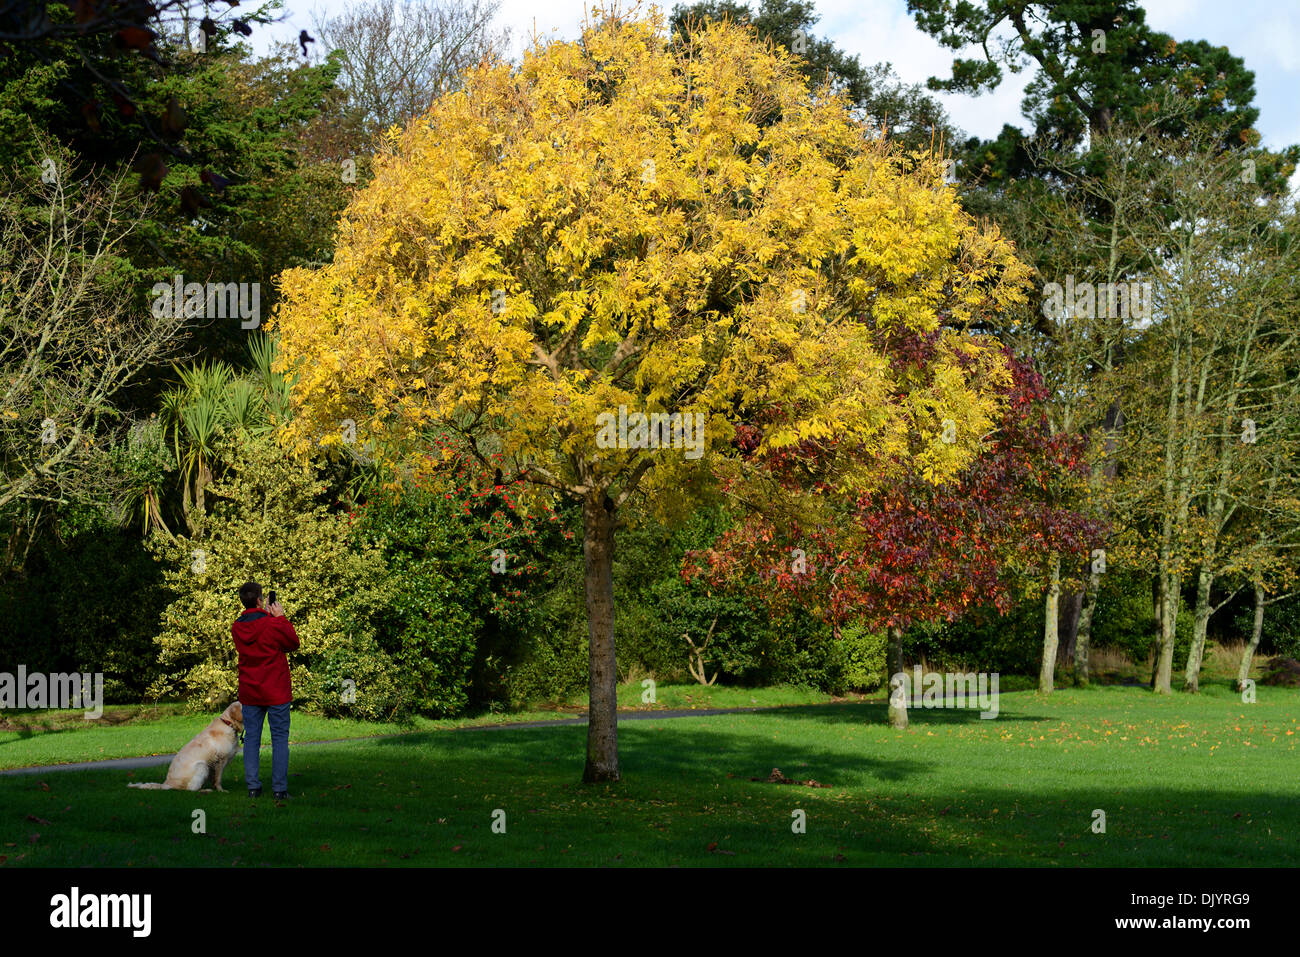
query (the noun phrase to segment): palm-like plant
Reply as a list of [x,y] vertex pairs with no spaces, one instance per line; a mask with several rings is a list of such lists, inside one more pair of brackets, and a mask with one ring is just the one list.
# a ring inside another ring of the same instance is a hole
[[274,371],[273,367],[278,354],[277,338],[262,334],[251,337],[248,343],[248,350],[252,365],[251,375],[263,398],[266,411],[270,417],[272,427],[280,427],[290,418],[291,412],[290,394],[293,380],[281,373]]
[[198,522],[205,513],[205,489],[212,483],[217,465],[217,442],[228,429],[242,430],[257,435],[283,424],[289,418],[291,380],[272,369],[276,356],[276,342],[271,336],[259,335],[250,339],[248,346],[251,370],[241,375],[225,362],[200,363],[188,368],[173,367],[180,384],[163,395],[163,419],[181,477],[184,517],[191,534],[196,534]]
[[222,396],[219,410],[219,414],[222,424],[243,429],[253,434],[260,434],[270,429],[264,395],[256,382],[244,378],[232,380]]
[[216,443],[222,432],[224,395],[235,377],[233,369],[225,363],[199,363],[187,369],[174,367],[180,382],[179,387],[166,393],[163,398],[163,414],[177,464],[180,469],[183,494],[183,515],[192,535],[197,532],[197,520],[205,511],[205,488],[212,482]]
[[123,479],[120,509],[124,524],[132,514],[138,514],[144,535],[155,529],[170,537],[171,533],[163,517],[162,502],[166,473],[176,467],[168,453],[162,421],[154,417],[131,424],[124,441],[110,452],[116,469]]

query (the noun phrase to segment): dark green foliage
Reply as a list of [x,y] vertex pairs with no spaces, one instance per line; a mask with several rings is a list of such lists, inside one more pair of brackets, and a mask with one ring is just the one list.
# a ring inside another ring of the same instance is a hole
[[[1258,652],[1265,654],[1279,654],[1294,658],[1300,658],[1300,596],[1294,596],[1266,606],[1264,615],[1261,642]],[[1246,588],[1234,604],[1233,614],[1226,608],[1220,613],[1231,622],[1227,639],[1233,641],[1249,641],[1254,627],[1254,598]]]
[[1112,570],[1100,578],[1093,621],[1092,644],[1093,648],[1113,648],[1123,652],[1133,661],[1140,664],[1146,661],[1157,638],[1153,612],[1153,598],[1151,580],[1146,576]]
[[[708,588],[702,581],[686,584],[679,574],[685,552],[708,544],[727,526],[726,512],[717,507],[701,509],[678,529],[651,522],[621,531],[615,553],[616,645],[620,677],[651,674],[660,682],[692,681],[688,667],[691,651],[684,634],[704,649],[705,676],[721,685],[791,684],[833,691],[847,690],[851,647],[861,656],[863,649],[834,642],[829,628],[802,610],[785,619],[772,620],[764,606]],[[585,690],[589,676],[581,549],[576,540],[548,553],[548,566],[554,570],[553,581],[509,631],[511,638],[501,657],[505,663],[502,700],[516,706],[532,700],[562,698]]]
[[724,684],[761,685],[783,683],[834,691],[843,687],[843,662],[828,627],[801,610],[785,619],[771,619],[766,608],[739,593],[729,594],[710,588],[702,579],[686,583],[679,574],[686,551],[706,547],[728,526],[729,518],[723,508],[703,508],[680,528],[671,530],[653,523],[623,532],[616,554],[615,578],[620,669],[624,671],[633,663],[664,680],[689,680],[690,645],[683,636],[688,634],[697,647],[704,646],[705,676]]
[[[356,540],[376,545],[383,556],[388,604],[374,613],[373,622],[381,647],[409,670],[412,687],[456,689],[454,693],[417,693],[417,710],[431,714],[454,714],[470,704],[490,706],[513,697],[504,669],[537,653],[549,674],[555,657],[546,651],[548,638],[573,616],[546,614],[546,604],[557,569],[575,567],[572,542],[564,537],[560,516],[537,523],[510,507],[511,489],[492,486],[487,478],[467,468],[450,477],[420,479],[399,491],[379,491],[357,510]],[[556,688],[567,688],[564,668],[554,669]],[[556,561],[557,551],[570,553],[564,564]],[[494,551],[499,548],[503,566],[494,566]]]
[[0,670],[12,671],[21,663],[31,672],[102,672],[105,676],[104,692],[107,702],[139,701],[160,671],[154,642],[159,616],[167,601],[160,570],[140,545],[139,535],[118,526],[112,518],[87,509],[69,513],[54,533],[38,543],[23,572],[0,585]]
[[1043,604],[1039,599],[1021,601],[1005,617],[992,609],[974,609],[964,617],[952,622],[940,622],[911,629],[904,638],[905,659],[919,663],[923,658],[929,666],[941,670],[971,670],[1004,673],[1030,674],[1036,671],[1042,654]]
[[[1195,109],[1190,115],[1170,116],[1162,128],[1167,135],[1182,136],[1194,123],[1209,121],[1220,131],[1224,149],[1252,148],[1261,187],[1266,191],[1282,190],[1300,155],[1300,147],[1288,147],[1276,155],[1257,149],[1254,74],[1225,48],[1202,40],[1180,42],[1145,23],[1145,10],[1134,0],[1072,0],[1046,3],[1033,0],[984,0],[954,4],[945,0],[908,0],[908,8],[922,30],[956,52],[972,45],[986,55],[954,56],[950,77],[931,76],[929,88],[974,94],[997,88],[1007,73],[1037,67],[1021,106],[1041,142],[1058,150],[1079,147],[1087,134],[1106,133],[1115,122],[1134,119],[1172,90],[1193,98]],[[963,181],[1000,183],[1027,171],[1026,159],[1014,130],[1008,128],[992,143],[970,142],[961,162]]]

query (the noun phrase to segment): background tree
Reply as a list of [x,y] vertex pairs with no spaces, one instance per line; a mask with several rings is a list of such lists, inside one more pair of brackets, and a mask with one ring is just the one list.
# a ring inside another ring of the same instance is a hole
[[[1135,342],[1121,375],[1128,413],[1116,501],[1134,558],[1156,565],[1160,638],[1153,683],[1158,692],[1170,692],[1177,618],[1185,579],[1195,572],[1196,598],[1186,684],[1195,691],[1215,580],[1247,559],[1253,537],[1234,532],[1234,524],[1250,519],[1267,487],[1269,444],[1280,439],[1294,423],[1296,306],[1293,278],[1296,266],[1291,207],[1277,200],[1267,201],[1244,173],[1240,157],[1220,150],[1214,128],[1200,125],[1176,140],[1150,129],[1118,125],[1094,147],[1107,152],[1106,174],[1095,183],[1106,202],[1135,210],[1123,225],[1136,247],[1147,251],[1146,275],[1155,289],[1152,319]],[[1252,412],[1267,410],[1268,419],[1256,422]]]
[[[1030,0],[983,0],[953,4],[944,0],[907,0],[918,27],[952,50],[979,47],[985,56],[954,58],[951,77],[930,77],[930,89],[973,94],[997,88],[1006,75],[1036,67],[1021,107],[1033,125],[1032,135],[1059,149],[1080,146],[1087,137],[1104,134],[1120,118],[1136,119],[1138,110],[1173,90],[1193,99],[1197,109],[1189,116],[1167,114],[1162,132],[1176,137],[1191,123],[1212,124],[1224,147],[1257,146],[1254,76],[1227,48],[1204,41],[1179,41],[1146,25],[1144,9],[1134,0],[1075,0],[1065,3]],[[1034,168],[1024,148],[1024,135],[1010,126],[992,143],[969,142],[962,164],[964,178],[1004,180]],[[1260,153],[1260,184],[1269,192],[1285,190],[1286,180],[1300,155],[1300,147],[1291,146],[1277,154]]]
[[[184,69],[196,48],[205,51],[235,37],[250,37],[253,24],[269,24],[281,0],[274,0],[250,11],[232,12],[235,2],[222,11],[188,0],[162,0],[156,3],[133,0],[78,0],[70,3],[41,0],[9,0],[0,7],[0,79],[23,78],[24,85],[35,74],[54,83],[36,104],[41,110],[73,121],[75,136],[66,143],[79,157],[94,158],[97,138],[108,129],[143,154],[142,181],[149,189],[157,189],[165,157],[195,159],[178,137],[183,132],[185,104],[170,99],[160,111],[146,103],[157,84]],[[310,37],[300,36],[304,56]]]
[[491,23],[499,7],[499,0],[372,0],[367,4],[349,7],[337,16],[317,20],[315,30],[320,46],[319,56],[336,52],[341,69],[339,84],[349,99],[349,107],[361,115],[366,132],[376,136],[394,125],[403,125],[426,112],[436,98],[455,88],[464,70],[492,52],[501,54],[509,40],[508,30],[493,30]]
[[[180,326],[178,320],[130,309],[129,270],[121,253],[131,226],[124,212],[124,181],[69,180],[54,158],[48,166],[35,156],[26,171],[35,189],[12,189],[0,198],[0,393],[0,516],[5,520],[10,562],[20,552],[16,542],[37,533],[39,514],[30,507],[104,500],[111,490],[96,478],[106,472],[105,452],[119,426],[118,397],[136,375],[174,349]],[[65,159],[50,143],[43,155]],[[47,172],[50,182],[41,184],[41,172]]]
[[[1111,210],[1088,182],[1103,175],[1104,154],[1088,146],[1118,122],[1138,123],[1176,139],[1193,127],[1212,131],[1219,145],[1249,163],[1256,183],[1265,194],[1283,194],[1300,152],[1294,145],[1275,152],[1261,149],[1255,129],[1254,76],[1225,48],[1202,41],[1180,42],[1147,26],[1143,9],[1133,2],[1036,3],[1025,0],[996,0],[955,5],[934,0],[914,0],[908,4],[919,27],[953,50],[975,47],[982,55],[955,58],[951,76],[930,78],[930,88],[975,94],[999,86],[1006,73],[1037,69],[1021,107],[1032,126],[1029,135],[1007,125],[995,141],[969,140],[959,154],[959,179],[967,207],[1000,223],[1046,282],[1064,282],[1066,276],[1096,284],[1121,280],[1140,269],[1144,252],[1125,240],[1121,222],[1124,211]],[[1128,415],[1112,377],[1125,352],[1123,326],[1080,322],[1080,316],[1049,322],[1039,313],[1017,328],[993,329],[1023,352],[1053,351],[1053,360],[1037,363],[1045,376],[1062,376],[1056,420],[1075,419],[1094,439],[1094,494],[1105,500],[1119,464],[1117,441]],[[1079,588],[1067,579],[1044,617],[1044,644],[1060,641],[1061,656],[1075,659],[1077,681],[1088,681],[1087,649],[1100,579],[1090,570]],[[1080,212],[1055,216],[1052,204],[1066,197]],[[1171,94],[1182,100],[1170,109]]]
[[[838,633],[843,622],[859,621],[890,634],[889,675],[901,672],[903,630],[922,622],[952,621],[975,609],[991,606],[1005,613],[1020,595],[1043,579],[1048,564],[1062,552],[1084,552],[1101,532],[1097,522],[1075,507],[1086,469],[1081,437],[1049,429],[1043,409],[1048,392],[1028,364],[1008,358],[1014,379],[1005,389],[1006,408],[977,457],[951,481],[935,485],[916,472],[904,472],[840,507],[820,508],[814,499],[830,491],[806,480],[810,470],[804,457],[785,449],[764,458],[778,487],[794,495],[757,508],[709,549],[688,557],[687,575],[706,573],[715,586],[746,587],[773,608],[793,603],[815,609]],[[932,360],[930,337],[896,336],[892,352],[901,363],[925,367]],[[890,720],[897,727],[907,727],[906,708],[890,704]],[[801,450],[816,458],[816,448]]]

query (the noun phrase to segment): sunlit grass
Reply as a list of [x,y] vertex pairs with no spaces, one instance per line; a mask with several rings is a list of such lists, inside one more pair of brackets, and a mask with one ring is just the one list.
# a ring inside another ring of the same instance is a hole
[[[160,780],[164,770],[72,772],[7,778],[0,785],[0,855],[11,865],[593,865],[1017,865],[1078,866],[1295,865],[1300,862],[1299,690],[1260,688],[1258,704],[1245,704],[1225,684],[1208,686],[1200,695],[1157,696],[1140,687],[1104,687],[1004,694],[998,719],[985,721],[973,710],[913,710],[905,733],[887,727],[881,702],[855,702],[711,717],[626,721],[619,728],[623,782],[590,787],[579,783],[586,736],[584,726],[422,734],[301,749],[292,758],[291,791],[299,796],[284,807],[244,796],[238,759],[227,770],[227,795],[127,790],[127,780]],[[825,788],[763,783],[775,766],[792,779],[819,781]],[[192,834],[192,810],[206,810],[207,834]],[[806,812],[807,833],[791,832],[794,811]],[[506,833],[491,831],[495,810],[505,812]],[[1106,832],[1094,834],[1095,811],[1105,811]]]

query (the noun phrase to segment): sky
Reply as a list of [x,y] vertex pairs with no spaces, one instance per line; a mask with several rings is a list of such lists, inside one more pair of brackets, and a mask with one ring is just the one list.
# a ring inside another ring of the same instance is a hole
[[[1181,41],[1204,39],[1225,46],[1256,74],[1256,105],[1261,111],[1257,124],[1265,147],[1276,149],[1300,141],[1300,113],[1295,100],[1300,88],[1300,0],[1146,0],[1147,24]],[[889,61],[902,80],[922,84],[930,75],[949,76],[952,54],[920,31],[907,13],[905,0],[814,0],[820,19],[812,33],[827,38],[866,65]],[[520,53],[534,32],[569,40],[576,37],[592,0],[501,0],[495,25],[512,30],[512,55]],[[1032,69],[1015,76],[1009,74],[997,90],[977,96],[939,95],[955,124],[967,133],[991,139],[1005,123],[1025,127],[1019,104]],[[312,28],[314,14],[334,14],[350,4],[348,0],[285,0],[285,21],[254,33],[257,49],[267,48],[274,39],[296,39],[299,29]]]

